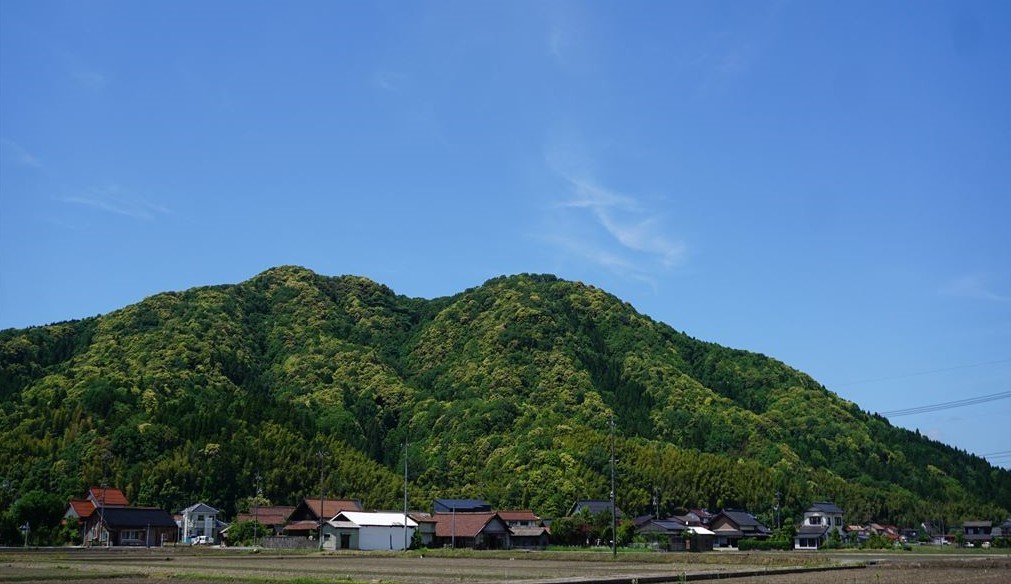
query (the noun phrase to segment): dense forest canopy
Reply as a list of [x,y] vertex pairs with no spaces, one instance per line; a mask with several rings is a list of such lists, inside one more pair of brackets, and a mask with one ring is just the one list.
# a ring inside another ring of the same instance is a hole
[[635,311],[630,305],[594,287],[545,275],[502,276],[448,298],[411,299],[360,276],[325,277],[299,267],[278,267],[239,284],[163,293],[101,317],[0,333],[0,505],[9,510],[0,538],[11,537],[13,509],[29,496],[63,502],[104,481],[123,490],[132,502],[176,511],[200,500],[233,514],[260,484],[267,499],[285,505],[318,493],[321,468],[327,493],[360,499],[367,508],[398,508],[406,455],[413,507],[426,508],[435,496],[483,497],[499,508],[528,507],[547,517],[564,515],[575,500],[609,495],[609,423],[616,422],[618,505],[630,513],[650,512],[655,491],[662,511],[686,507],[745,508],[770,521],[778,498],[784,518],[796,518],[813,499],[834,499],[854,522],[873,520],[902,524],[1006,517],[1011,506],[1011,471],[892,424],[833,394],[810,377],[766,356],[697,340]]

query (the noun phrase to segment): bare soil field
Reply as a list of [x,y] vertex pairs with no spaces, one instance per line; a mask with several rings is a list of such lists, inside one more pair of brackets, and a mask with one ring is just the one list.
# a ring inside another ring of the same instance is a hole
[[[547,584],[566,583],[673,582],[718,579],[740,584],[799,584],[808,582],[906,584],[947,584],[951,582],[987,584],[1011,584],[1011,556],[957,556],[903,555],[735,553],[693,554],[620,554],[616,560],[608,554],[551,552],[527,553],[471,553],[449,558],[443,555],[352,553],[286,553],[239,551],[224,549],[157,548],[124,550],[0,550],[0,583],[19,582],[97,584],[205,584],[209,582],[255,582],[269,584],[306,584],[380,582],[395,584],[428,584],[452,582]],[[786,570],[839,568],[790,574]]]

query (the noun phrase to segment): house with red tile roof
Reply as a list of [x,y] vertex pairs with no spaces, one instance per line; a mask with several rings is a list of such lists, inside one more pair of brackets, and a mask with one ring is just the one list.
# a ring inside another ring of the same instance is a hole
[[349,499],[311,499],[305,498],[298,504],[289,516],[283,530],[284,534],[290,536],[299,536],[308,537],[313,534],[317,534],[321,524],[332,519],[337,515],[344,511],[357,512],[363,512],[361,501]]
[[456,512],[454,513],[434,513],[433,517],[436,521],[435,545],[445,547],[464,547],[476,549],[509,549],[511,533],[509,527],[496,512]]
[[550,532],[540,517],[534,514],[532,510],[504,510],[498,512],[499,517],[506,523],[510,531],[510,547],[522,549],[545,549],[549,543],[549,536]]
[[99,528],[101,509],[128,507],[129,502],[121,490],[111,487],[100,486],[96,487],[92,486],[89,490],[85,499],[71,499],[64,515],[64,520],[77,520],[79,526],[82,543],[87,546],[98,540],[101,532],[104,541],[104,532]]
[[262,525],[269,529],[269,535],[277,535],[281,534],[290,517],[295,510],[295,506],[254,506],[249,512],[243,513],[239,513],[236,517],[236,522],[251,521],[256,521]]

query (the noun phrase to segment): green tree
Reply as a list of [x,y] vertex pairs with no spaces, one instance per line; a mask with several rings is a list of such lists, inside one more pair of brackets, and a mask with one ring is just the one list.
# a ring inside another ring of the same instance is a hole
[[248,546],[256,544],[258,539],[262,539],[269,531],[265,526],[254,520],[248,521],[238,521],[229,526],[228,533],[228,545],[233,546]]

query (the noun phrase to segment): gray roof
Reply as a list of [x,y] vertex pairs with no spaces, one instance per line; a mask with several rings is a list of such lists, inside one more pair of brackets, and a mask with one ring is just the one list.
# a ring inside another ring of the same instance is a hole
[[[611,510],[611,500],[581,500],[576,502],[568,515],[575,515],[579,513],[584,509],[588,510],[593,515],[598,515],[602,513],[606,513],[610,514]],[[615,514],[619,517],[623,516],[622,511],[615,505]]]
[[814,537],[821,536],[827,533],[829,529],[829,526],[802,525],[797,530],[796,537]]
[[655,520],[651,521],[638,530],[641,533],[679,533],[684,531],[687,527],[685,524],[677,520],[669,520]]
[[759,521],[756,517],[744,511],[739,511],[727,510],[720,513],[732,521],[743,533],[771,533],[770,529]]
[[491,511],[491,506],[487,501],[476,499],[441,499],[435,499],[434,506],[435,513],[450,512],[487,512]]
[[807,512],[819,512],[831,514],[842,514],[845,512],[832,502],[814,502]]
[[156,527],[164,527],[179,528],[171,515],[162,509],[152,508],[126,507],[106,507],[102,512],[98,513],[108,528],[115,529]]
[[184,514],[199,513],[212,514],[216,514],[220,512],[220,511],[201,502],[200,502],[184,509],[179,513]]

